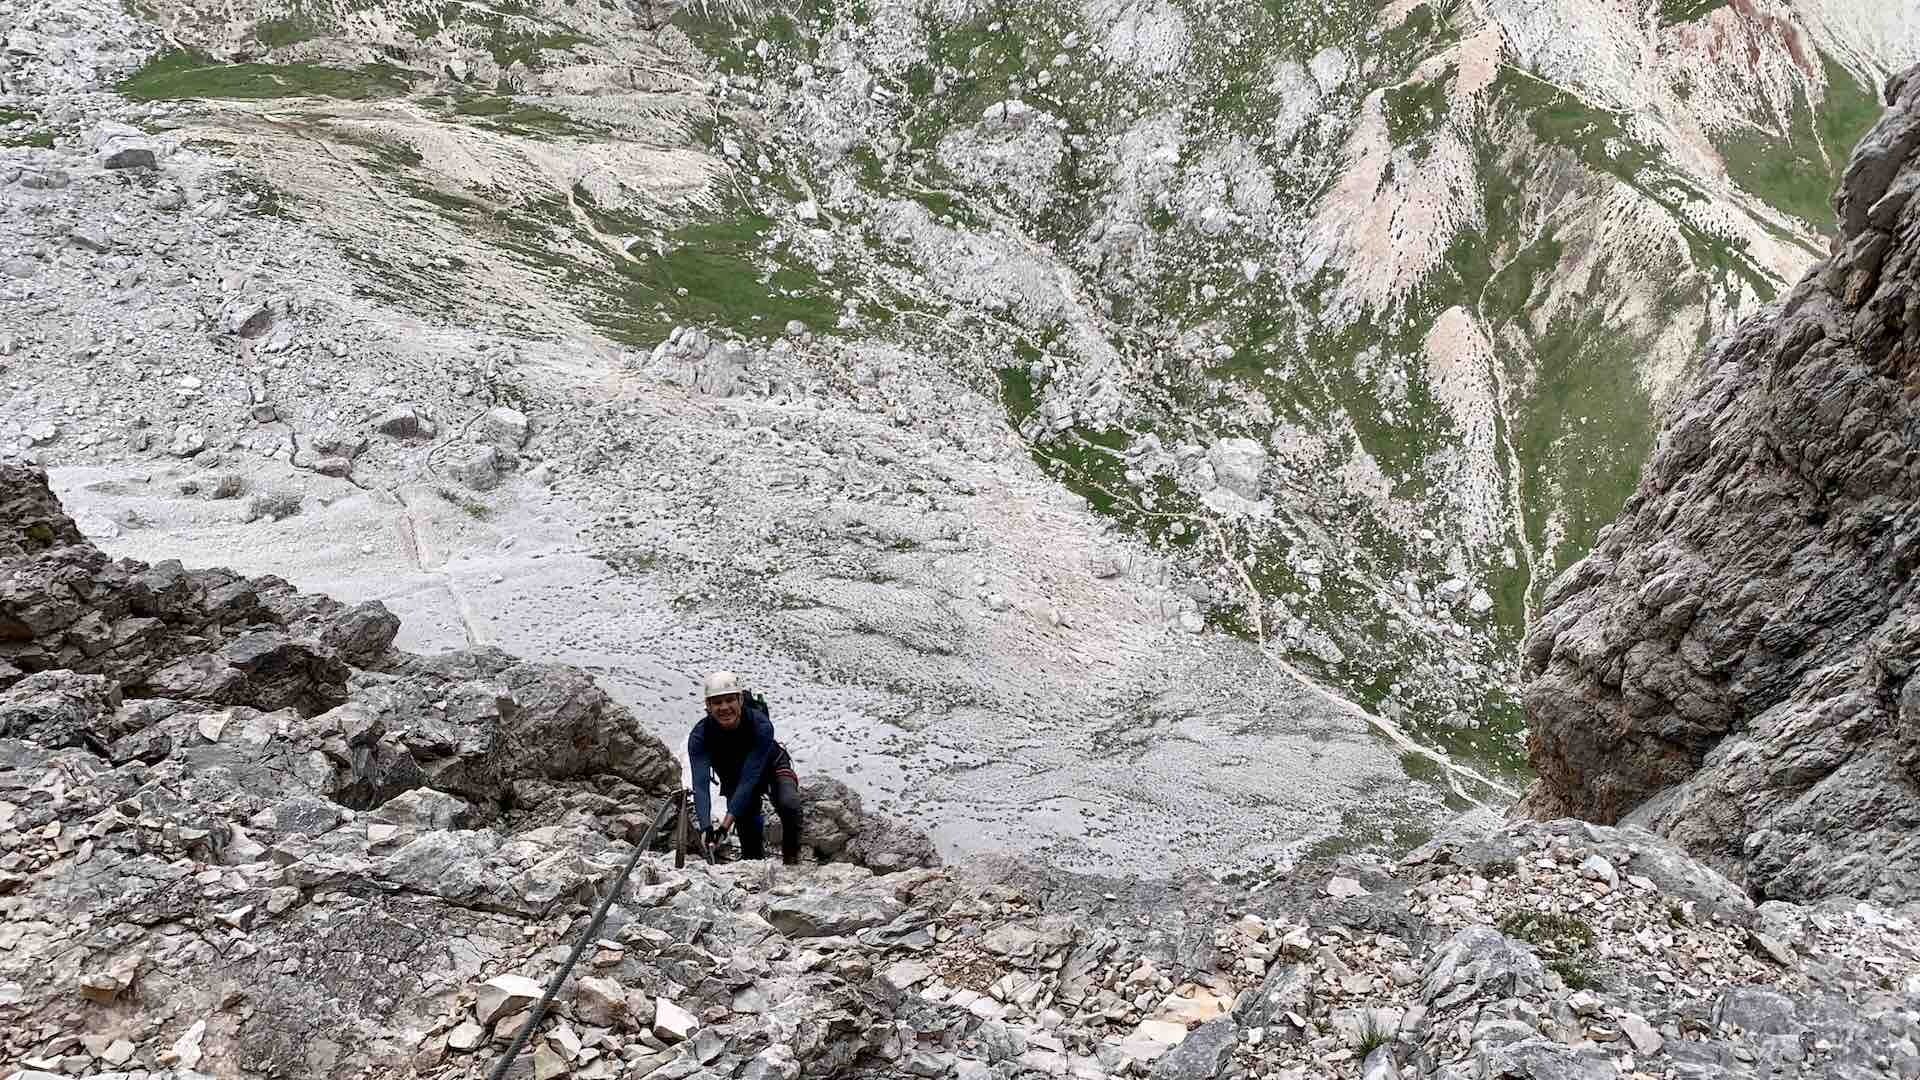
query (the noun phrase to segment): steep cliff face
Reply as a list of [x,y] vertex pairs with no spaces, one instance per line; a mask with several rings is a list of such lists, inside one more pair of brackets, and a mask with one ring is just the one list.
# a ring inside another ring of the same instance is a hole
[[1887,85],[1889,110],[1855,151],[1834,201],[1841,229],[1833,250],[1777,307],[1749,320],[1718,344],[1690,397],[1672,414],[1636,492],[1591,554],[1556,581],[1526,642],[1531,759],[1539,778],[1517,813],[1645,824],[1743,880],[1764,897],[1911,896],[1920,885],[1920,654],[1920,594],[1912,581],[1920,547],[1920,197],[1920,69],[1911,67]]

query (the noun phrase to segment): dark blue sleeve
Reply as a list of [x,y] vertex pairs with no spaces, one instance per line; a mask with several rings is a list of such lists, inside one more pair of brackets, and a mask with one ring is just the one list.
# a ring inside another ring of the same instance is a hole
[[694,799],[696,822],[702,831],[710,828],[711,815],[710,798],[711,774],[710,763],[705,750],[704,731],[706,725],[702,722],[694,727],[688,738],[688,755],[690,771],[690,784]]
[[754,725],[755,744],[743,766],[729,805],[729,811],[737,820],[745,818],[757,793],[758,785],[772,757],[776,743],[774,727],[766,711],[756,711],[750,718]]

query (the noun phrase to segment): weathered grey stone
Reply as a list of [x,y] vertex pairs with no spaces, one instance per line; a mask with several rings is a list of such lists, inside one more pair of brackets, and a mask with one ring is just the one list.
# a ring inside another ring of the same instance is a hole
[[700,1026],[698,1020],[690,1013],[673,1002],[659,997],[654,1004],[654,1018],[652,1024],[652,1032],[658,1038],[669,1044],[684,1042],[693,1036]]
[[52,494],[46,472],[37,466],[14,462],[0,462],[0,559],[12,559],[62,546],[87,544],[86,539]]
[[121,703],[120,685],[101,675],[84,675],[62,670],[36,673],[0,693],[0,738],[28,739],[48,748],[87,746],[104,747],[114,736],[108,719]]
[[444,831],[425,833],[376,863],[373,869],[377,877],[412,890],[470,906],[483,907],[505,907],[506,886],[488,864],[501,844],[497,836],[487,831]]
[[1362,1080],[1400,1080],[1401,1074],[1394,1056],[1393,1044],[1389,1042],[1376,1047],[1363,1058],[1362,1073]]
[[1636,1053],[1644,1057],[1649,1057],[1659,1052],[1665,1041],[1663,1036],[1643,1017],[1636,1013],[1629,1012],[1622,1016],[1619,1022],[1622,1034],[1626,1035]]
[[1475,1048],[1476,1076],[1482,1080],[1619,1080],[1621,1074],[1604,1051],[1594,1050],[1584,1052],[1537,1037],[1529,1040]]
[[[822,861],[847,860],[882,873],[941,865],[942,859],[928,834],[901,821],[867,813],[859,796],[842,782],[830,776],[808,776],[802,794],[806,807],[805,843],[815,851]],[[767,850],[778,849],[781,826],[776,815],[767,815]]]
[[398,438],[431,438],[437,431],[436,425],[421,415],[416,406],[403,403],[387,408],[374,422],[375,429],[383,434]]
[[598,1027],[623,1028],[630,1026],[634,1021],[628,1010],[625,989],[612,979],[592,976],[580,979],[574,990],[573,1009],[574,1015],[580,1022]]
[[1207,455],[1219,485],[1236,495],[1249,500],[1259,500],[1261,493],[1261,476],[1267,460],[1267,451],[1261,443],[1248,438],[1229,438],[1214,442]]
[[267,711],[291,707],[311,716],[344,703],[349,669],[329,649],[272,631],[257,631],[235,638],[217,652],[188,656],[146,677],[140,688],[147,695],[219,705],[243,705]]
[[168,447],[168,452],[175,457],[194,457],[206,448],[206,438],[204,432],[195,426],[183,424],[178,426]]
[[473,823],[473,807],[455,795],[418,787],[384,802],[371,815],[375,821],[394,824],[409,829],[428,831],[455,829]]
[[114,240],[100,228],[89,226],[80,226],[72,230],[68,237],[70,243],[85,250],[102,254],[111,252],[114,248]]
[[1239,1028],[1230,1017],[1220,1017],[1207,1022],[1188,1034],[1186,1038],[1155,1061],[1151,1073],[1152,1080],[1213,1080],[1224,1072],[1239,1041]]
[[1024,1033],[1000,1020],[984,1020],[974,1030],[966,1044],[974,1054],[991,1064],[1012,1061],[1026,1051],[1027,1043]]
[[476,988],[477,995],[474,1007],[475,1018],[483,1026],[491,1026],[501,1019],[529,1009],[544,994],[544,988],[532,979],[517,974],[502,974],[486,980]]
[[1461,829],[1447,829],[1402,861],[1433,874],[1461,869],[1493,878],[1511,873],[1517,860],[1548,846],[1567,850],[1577,860],[1600,857],[1620,875],[1643,877],[1653,882],[1664,895],[1697,903],[1702,915],[1746,924],[1754,918],[1754,904],[1737,885],[1683,852],[1671,841],[1636,826],[1602,826],[1576,820],[1494,822],[1493,829],[1482,831],[1483,819],[1471,813]]
[[154,150],[143,146],[124,146],[104,155],[101,162],[102,166],[107,170],[151,169],[156,168],[158,163]]
[[447,447],[436,457],[435,464],[453,479],[474,490],[487,491],[498,486],[499,478],[498,454],[493,447],[469,443],[458,443]]
[[1492,999],[1517,997],[1540,992],[1545,968],[1531,948],[1489,927],[1477,926],[1458,931],[1428,959],[1423,978],[1422,1001],[1431,1009],[1446,1009],[1475,998]]
[[905,910],[901,904],[889,897],[866,895],[835,895],[804,894],[776,899],[767,907],[766,920],[788,937],[797,938],[846,935],[867,927],[879,926],[890,922]]
[[94,1001],[104,1003],[113,1001],[131,985],[144,958],[140,953],[126,953],[117,957],[104,968],[82,974],[78,981],[78,990],[82,996]]
[[529,420],[523,413],[509,407],[500,406],[491,409],[482,417],[481,426],[486,441],[510,450],[517,450],[524,446],[529,436]]
[[1713,1015],[1715,1023],[1730,1025],[1744,1032],[1769,1035],[1797,1035],[1802,1028],[1797,1019],[1797,1008],[1792,1000],[1776,992],[1754,987],[1737,987],[1725,991],[1714,1004]]
[[1271,1025],[1289,1010],[1303,1015],[1312,1012],[1312,970],[1305,964],[1278,964],[1269,969],[1261,986],[1244,994],[1234,1010],[1234,1018],[1242,1028],[1263,1028]]

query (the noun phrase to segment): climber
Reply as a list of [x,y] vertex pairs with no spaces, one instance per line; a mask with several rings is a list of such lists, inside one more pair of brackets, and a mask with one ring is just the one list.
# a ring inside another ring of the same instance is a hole
[[[738,824],[742,858],[765,859],[765,828],[762,812],[762,796],[771,796],[780,821],[783,862],[788,865],[798,864],[802,819],[799,786],[789,753],[777,740],[765,700],[745,689],[734,672],[723,671],[710,674],[703,683],[707,716],[694,726],[687,743],[697,824],[711,846],[724,832]],[[710,791],[711,775],[717,775],[727,810],[717,829],[711,826]]]

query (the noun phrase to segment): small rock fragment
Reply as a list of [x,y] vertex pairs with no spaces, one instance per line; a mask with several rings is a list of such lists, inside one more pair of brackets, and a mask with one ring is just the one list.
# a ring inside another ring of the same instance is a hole
[[684,1042],[693,1035],[700,1025],[695,1017],[674,1003],[663,998],[656,998],[652,1031],[655,1036],[668,1043]]
[[1341,876],[1334,876],[1328,883],[1325,889],[1327,895],[1336,898],[1346,898],[1367,895],[1371,894],[1356,878]]
[[525,445],[529,434],[528,418],[517,410],[502,405],[489,410],[483,418],[482,426],[488,441],[515,450]]
[[503,1017],[514,1015],[529,1008],[543,994],[543,988],[531,979],[520,975],[504,974],[493,977],[480,985],[474,1011],[476,1020],[484,1026],[491,1026]]
[[497,452],[493,447],[467,443],[448,447],[438,463],[451,477],[473,490],[487,491],[497,487],[499,480]]
[[430,437],[434,434],[434,426],[422,417],[413,404],[398,404],[386,410],[375,420],[375,428],[383,434],[399,438]]
[[1619,885],[1619,876],[1617,871],[1609,861],[1599,854],[1591,854],[1583,861],[1580,868],[1582,875],[1588,879],[1603,882],[1611,889]]
[[1636,1053],[1644,1057],[1659,1053],[1664,1044],[1664,1037],[1638,1014],[1629,1012],[1620,1018],[1619,1024],[1622,1032],[1632,1044]]
[[106,969],[82,975],[79,980],[80,995],[99,1002],[110,1002],[131,984],[143,957],[135,952],[116,958]]
[[188,1029],[173,1045],[171,1052],[175,1062],[181,1069],[188,1070],[196,1069],[202,1056],[202,1041],[206,1027],[205,1020],[197,1020]]
[[158,163],[154,151],[146,147],[128,146],[114,151],[104,156],[101,163],[104,168],[110,170],[123,170],[140,168],[149,169],[156,168]]
[[588,977],[580,980],[576,989],[573,1004],[573,1015],[583,1024],[610,1028],[624,1026],[629,1019],[625,991],[617,982],[605,977]]

